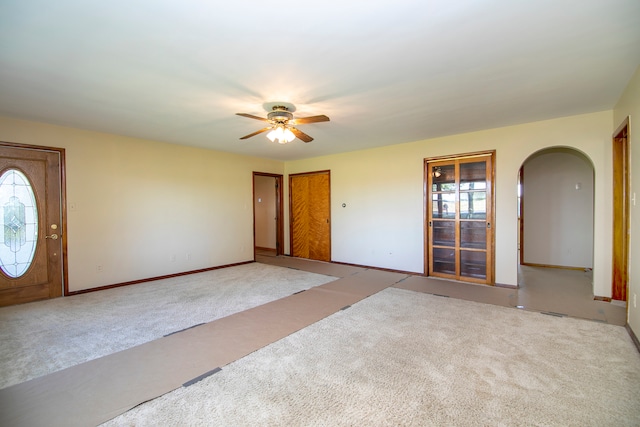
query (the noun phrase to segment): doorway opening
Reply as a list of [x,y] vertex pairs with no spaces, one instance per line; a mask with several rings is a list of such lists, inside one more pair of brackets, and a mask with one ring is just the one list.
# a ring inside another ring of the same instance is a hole
[[283,254],[283,241],[284,237],[283,218],[283,202],[282,189],[283,175],[255,172],[253,174],[253,197],[254,219],[254,260],[256,254],[277,256]]
[[538,267],[550,267],[580,270],[593,269],[594,233],[594,168],[590,159],[578,150],[565,147],[554,147],[535,152],[524,161],[519,172],[519,220],[520,264]]
[[[594,301],[593,285],[594,221],[594,193],[595,169],[590,159],[580,151],[570,147],[550,147],[531,154],[522,164],[519,171],[517,191],[518,203],[518,306],[529,309],[587,318],[596,318],[599,312],[616,310],[616,308],[598,306],[602,301]],[[620,317],[617,312],[610,315]]]

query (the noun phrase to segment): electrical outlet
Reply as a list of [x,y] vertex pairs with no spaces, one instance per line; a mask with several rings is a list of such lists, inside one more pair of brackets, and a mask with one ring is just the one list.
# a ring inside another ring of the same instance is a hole
[[186,256],[186,260],[189,260],[187,261],[191,260],[192,256],[192,254],[191,253],[187,253]]
[[633,305],[635,309],[637,306],[636,302],[637,298],[636,292],[635,294],[634,292],[633,299]]
[[175,254],[171,254],[169,258],[170,262],[175,262],[176,260],[176,256]]
[[97,265],[96,270],[99,273],[103,271],[103,266],[101,265]]

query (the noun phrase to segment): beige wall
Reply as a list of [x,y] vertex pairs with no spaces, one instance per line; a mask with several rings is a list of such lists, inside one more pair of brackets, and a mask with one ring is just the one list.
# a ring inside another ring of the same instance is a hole
[[630,119],[629,129],[630,133],[630,168],[631,172],[630,187],[631,196],[637,200],[630,203],[630,214],[629,291],[629,300],[628,323],[636,335],[640,337],[640,301],[633,301],[640,298],[640,267],[637,262],[640,258],[640,198],[640,151],[640,68],[639,68],[625,90],[614,111],[613,133],[628,115]]
[[5,118],[0,118],[0,141],[66,148],[67,203],[68,209],[67,222],[69,285],[71,291],[246,261],[253,259],[253,240],[252,171],[283,173],[283,163],[207,150]]
[[[285,163],[175,145],[4,118],[0,120],[0,140],[67,148],[67,202],[76,209],[68,211],[69,287],[75,290],[250,260],[253,246],[252,171],[287,174],[331,169],[332,205],[332,257],[336,261],[418,272],[423,272],[423,158],[496,149],[496,283],[517,285],[517,178],[519,168],[532,153],[547,147],[572,147],[584,153],[594,165],[594,294],[610,297],[611,255],[611,155],[612,111],[608,111],[384,147]],[[288,214],[285,209],[285,231],[288,235]],[[288,238],[285,234],[285,253],[289,251]]]
[[593,164],[595,172],[594,191],[594,291],[596,295],[610,296],[611,254],[611,145],[612,111],[563,118],[379,148],[285,163],[286,174],[320,170],[331,170],[332,256],[335,261],[417,272],[424,272],[423,218],[423,158],[496,149],[496,221],[495,225],[496,283],[517,285],[517,180],[519,168],[532,153],[547,147],[572,147],[584,153]]

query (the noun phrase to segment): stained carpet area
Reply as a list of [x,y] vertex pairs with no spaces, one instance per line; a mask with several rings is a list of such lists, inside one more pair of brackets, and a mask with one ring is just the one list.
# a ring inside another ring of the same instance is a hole
[[50,426],[97,425],[140,404],[207,376],[211,372],[270,344],[392,285],[406,276],[401,274],[351,268],[349,276],[249,309],[124,350],[15,385],[0,390],[0,425]]

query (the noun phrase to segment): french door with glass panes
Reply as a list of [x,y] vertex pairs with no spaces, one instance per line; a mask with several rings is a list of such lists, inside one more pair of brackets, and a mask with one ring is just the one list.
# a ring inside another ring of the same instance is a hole
[[493,165],[494,152],[443,159],[426,160],[427,202],[426,210],[427,214],[426,270],[428,275],[477,283],[494,284],[493,251]]

